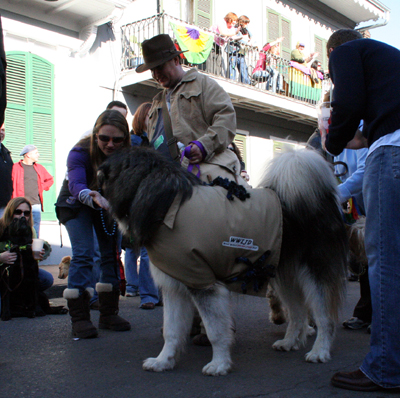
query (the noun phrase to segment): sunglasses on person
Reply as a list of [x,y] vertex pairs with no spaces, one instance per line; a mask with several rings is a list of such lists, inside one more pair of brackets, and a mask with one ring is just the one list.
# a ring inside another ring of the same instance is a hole
[[25,217],[29,217],[31,215],[31,211],[30,210],[26,211],[24,211],[20,209],[16,209],[14,212],[14,215],[22,215],[22,213]]
[[98,139],[103,142],[107,143],[111,140],[114,144],[119,144],[123,142],[124,141],[124,137],[112,137],[105,135],[98,135]]

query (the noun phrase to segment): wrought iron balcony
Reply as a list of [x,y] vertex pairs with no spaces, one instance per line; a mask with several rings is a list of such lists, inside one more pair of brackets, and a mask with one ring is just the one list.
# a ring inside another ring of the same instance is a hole
[[[323,92],[329,90],[331,83],[323,74],[313,74],[314,80],[309,69],[303,66],[267,52],[260,51],[257,47],[246,45],[238,45],[238,42],[217,34],[209,30],[192,25],[163,13],[122,26],[122,49],[121,70],[126,71],[133,70],[143,62],[141,47],[143,41],[161,33],[169,34],[178,48],[183,39],[191,36],[202,43],[208,40],[213,41],[206,52],[201,52],[193,56],[189,53],[181,59],[184,65],[196,67],[203,73],[230,81],[235,81],[237,84],[273,95],[289,98],[312,105],[316,104],[320,99]],[[265,58],[265,62],[258,62],[261,58]],[[260,63],[262,68],[256,68]],[[251,97],[251,91],[247,94]],[[261,73],[256,72],[261,69]]]

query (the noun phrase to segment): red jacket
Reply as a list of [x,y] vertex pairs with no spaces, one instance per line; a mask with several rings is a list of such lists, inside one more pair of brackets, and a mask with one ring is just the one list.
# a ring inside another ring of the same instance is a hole
[[258,60],[254,69],[252,73],[254,74],[254,73],[258,71],[262,71],[266,70],[266,53],[271,47],[271,45],[269,43],[265,46],[264,46],[262,50],[259,54],[259,60]]
[[[24,187],[24,170],[22,164],[22,160],[18,161],[20,162],[14,164],[12,171],[13,189],[13,193],[12,198],[25,196]],[[43,190],[48,191],[53,184],[53,178],[42,165],[35,163],[33,165],[36,172],[38,176],[38,188],[41,205],[43,212]]]

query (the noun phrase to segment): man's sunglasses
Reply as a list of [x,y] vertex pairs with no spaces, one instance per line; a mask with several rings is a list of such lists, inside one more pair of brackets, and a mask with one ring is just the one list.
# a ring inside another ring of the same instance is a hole
[[118,144],[123,142],[124,141],[124,137],[112,137],[105,135],[98,135],[98,138],[100,141],[108,143],[111,140],[114,144]]
[[25,217],[29,217],[31,215],[31,211],[27,210],[29,211],[22,211],[21,209],[17,209],[14,211],[14,215],[20,215],[24,214]]

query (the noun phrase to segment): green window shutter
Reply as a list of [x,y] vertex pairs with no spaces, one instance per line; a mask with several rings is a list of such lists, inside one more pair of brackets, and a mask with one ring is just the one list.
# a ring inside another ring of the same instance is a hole
[[280,33],[279,18],[280,18],[279,14],[272,10],[268,9],[267,10],[267,42],[271,42],[275,40],[280,37],[281,37]]
[[290,61],[291,49],[291,22],[285,18],[281,17],[281,29],[280,33],[281,33],[279,37],[284,37],[284,39],[281,46],[281,57],[289,61]]
[[212,0],[195,0],[194,7],[195,20],[195,24],[201,28],[209,28],[211,27],[212,17]]
[[[6,135],[5,145],[12,153],[14,163],[20,159],[19,154],[22,148],[28,144],[33,144],[38,148],[40,155],[39,163],[44,166],[51,175],[55,177],[54,146],[54,71],[52,64],[40,57],[30,53],[14,52],[7,52],[7,96],[8,100],[5,119]],[[55,220],[54,205],[56,197],[55,184],[48,190],[43,193],[45,211],[42,215],[42,220]]]
[[5,114],[5,123],[6,133],[5,144],[12,154],[14,163],[19,160],[19,154],[21,150],[26,144],[26,140],[27,122],[26,118],[27,102],[26,62],[27,54],[11,53],[7,53],[7,106]]
[[234,141],[240,152],[244,163],[247,164],[246,161],[247,161],[246,150],[246,136],[238,133],[235,136]]
[[315,51],[319,53],[317,59],[321,61],[322,67],[325,70],[329,69],[328,68],[328,61],[327,52],[326,48],[327,40],[321,38],[317,36],[314,37],[315,45]]
[[267,41],[270,42],[274,41],[280,37],[284,37],[281,47],[281,57],[287,60],[290,60],[291,46],[291,22],[272,9],[267,8]]

